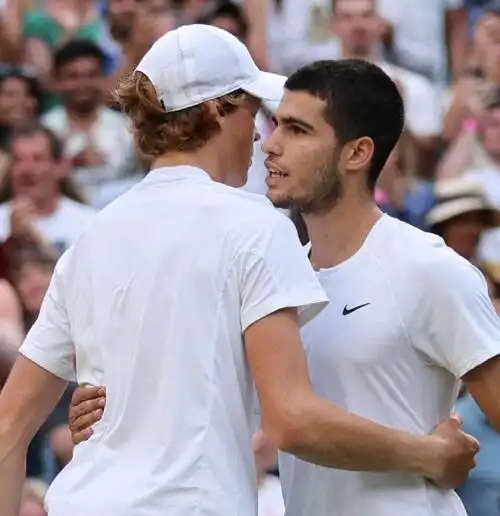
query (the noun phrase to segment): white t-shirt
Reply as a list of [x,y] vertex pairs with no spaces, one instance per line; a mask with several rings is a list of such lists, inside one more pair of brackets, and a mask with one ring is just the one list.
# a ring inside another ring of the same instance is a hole
[[[324,307],[328,301],[301,247],[293,223],[273,208],[268,199],[213,182],[204,171],[189,166],[155,169],[144,180],[96,215],[95,221],[59,262],[40,313],[20,352],[60,378],[107,386],[107,408],[91,439],[77,446],[72,461],[55,480],[46,496],[49,516],[86,516],[90,514],[121,516],[255,516],[257,509],[256,471],[251,446],[253,411],[253,384],[245,356],[242,333],[254,322],[279,309],[299,306],[302,322],[307,322]],[[76,377],[72,357],[76,354]]]
[[440,109],[441,101],[441,95],[439,90],[424,76],[393,65],[385,61],[376,63],[395,81],[400,83],[404,102],[406,123],[408,128],[413,135],[417,137],[424,137],[441,135],[443,123],[442,110]]
[[[66,197],[61,197],[56,209],[53,213],[47,216],[39,218],[34,222],[35,226],[48,241],[61,252],[65,251],[73,244],[95,216],[95,211],[90,207],[72,200]],[[4,241],[11,235],[11,228],[10,215],[11,211],[10,202],[0,204],[0,241]]]
[[[314,388],[317,393],[351,412],[383,425],[420,435],[428,434],[451,413],[457,395],[458,378],[500,352],[500,321],[491,304],[484,279],[476,269],[446,246],[438,236],[428,234],[385,215],[377,223],[361,248],[352,258],[333,268],[319,271],[318,276],[330,300],[328,307],[312,322],[304,327],[302,335]],[[280,460],[280,471],[288,516],[466,516],[463,506],[454,491],[441,490],[422,478],[398,473],[389,474],[346,471],[318,467],[282,453]]]
[[65,142],[65,153],[69,156],[74,157],[90,145],[103,155],[106,164],[87,167],[77,167],[72,172],[72,176],[92,202],[100,187],[119,178],[136,172],[138,167],[135,157],[133,138],[126,117],[121,113],[105,107],[100,108],[97,113],[96,121],[88,132],[72,132],[71,125],[65,107],[57,106],[42,117],[42,123],[57,134],[61,140]]

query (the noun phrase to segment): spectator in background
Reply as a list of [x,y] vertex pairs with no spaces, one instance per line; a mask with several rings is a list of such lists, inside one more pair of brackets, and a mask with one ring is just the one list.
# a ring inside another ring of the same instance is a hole
[[377,6],[379,14],[391,23],[394,30],[390,32],[390,40],[391,56],[397,64],[414,72],[425,76],[434,83],[444,84],[448,78],[448,67],[455,75],[461,71],[468,51],[468,38],[467,17],[463,0],[377,0]]
[[375,196],[378,205],[384,212],[392,216],[421,229],[426,229],[425,216],[433,204],[434,198],[432,182],[419,179],[415,171],[415,167],[411,160],[412,156],[410,147],[411,143],[403,133],[402,138],[386,162],[378,181]]
[[42,117],[42,123],[54,132],[64,144],[65,155],[72,161],[72,176],[85,193],[86,197],[92,201],[96,192],[102,184],[115,180],[124,175],[135,172],[133,140],[123,114],[104,106],[104,82],[106,56],[98,46],[90,41],[74,40],[67,43],[56,52],[54,59],[54,82],[62,99],[62,104],[54,108]]
[[[52,81],[53,53],[59,46],[74,38],[87,39],[98,42],[104,32],[104,23],[100,13],[99,4],[96,0],[46,0],[42,9],[30,10],[23,18],[23,33],[25,53],[24,62],[36,69],[38,78],[47,91],[52,91],[54,85]],[[54,106],[57,102],[57,97],[49,96],[46,103],[46,109]]]
[[405,104],[407,132],[414,138],[420,150],[427,150],[434,147],[438,142],[442,128],[442,123],[437,91],[426,77],[395,66],[381,59],[379,49],[382,42],[382,35],[380,21],[375,8],[375,0],[336,0],[334,10],[334,29],[340,40],[339,55],[331,57],[352,58],[357,58],[375,63],[385,71],[400,87]]
[[426,217],[426,222],[429,229],[443,238],[448,246],[460,255],[477,266],[482,265],[482,259],[480,251],[480,243],[486,229],[498,226],[500,222],[500,212],[490,205],[486,199],[481,185],[467,180],[456,179],[443,181],[436,183],[434,191],[435,197],[435,205],[431,208]]
[[11,166],[4,183],[0,187],[0,241],[5,241],[10,237],[16,240],[25,241],[49,247],[57,254],[62,252],[75,242],[78,237],[94,216],[94,210],[78,201],[82,201],[67,175],[68,167],[63,158],[61,143],[51,131],[42,126],[34,124],[19,128],[14,131],[10,142]]
[[468,66],[452,88],[449,107],[444,118],[444,130],[443,135],[446,141],[451,142],[462,132],[464,121],[471,119],[476,119],[482,116],[487,105],[491,103],[500,84],[500,0],[490,0],[483,8],[483,13],[474,28],[473,35],[473,47]]
[[8,141],[12,128],[13,128],[37,117],[41,107],[41,91],[36,77],[27,70],[20,68],[7,67],[5,68],[0,68],[0,149],[5,147]]

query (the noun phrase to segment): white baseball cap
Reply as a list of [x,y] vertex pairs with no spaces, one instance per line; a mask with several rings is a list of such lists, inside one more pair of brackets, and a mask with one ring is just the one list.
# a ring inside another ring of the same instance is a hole
[[281,101],[286,77],[259,70],[245,45],[234,36],[224,30],[207,25],[192,24],[180,27],[165,34],[156,41],[140,62],[136,70],[146,75],[155,88],[159,99],[167,112],[179,111],[223,96],[240,89],[255,97],[274,105]]

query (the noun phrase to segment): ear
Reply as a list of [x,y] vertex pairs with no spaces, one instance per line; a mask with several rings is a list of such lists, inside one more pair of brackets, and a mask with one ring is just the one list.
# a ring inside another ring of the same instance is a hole
[[374,143],[372,139],[368,137],[362,137],[346,144],[342,152],[342,159],[344,167],[343,168],[348,172],[356,172],[367,169],[372,159],[374,151]]

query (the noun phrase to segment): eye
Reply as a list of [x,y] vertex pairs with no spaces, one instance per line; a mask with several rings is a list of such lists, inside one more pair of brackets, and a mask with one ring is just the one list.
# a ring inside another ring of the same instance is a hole
[[298,126],[293,125],[291,126],[290,127],[290,131],[294,134],[298,135],[299,134],[305,134],[305,132],[302,128]]

